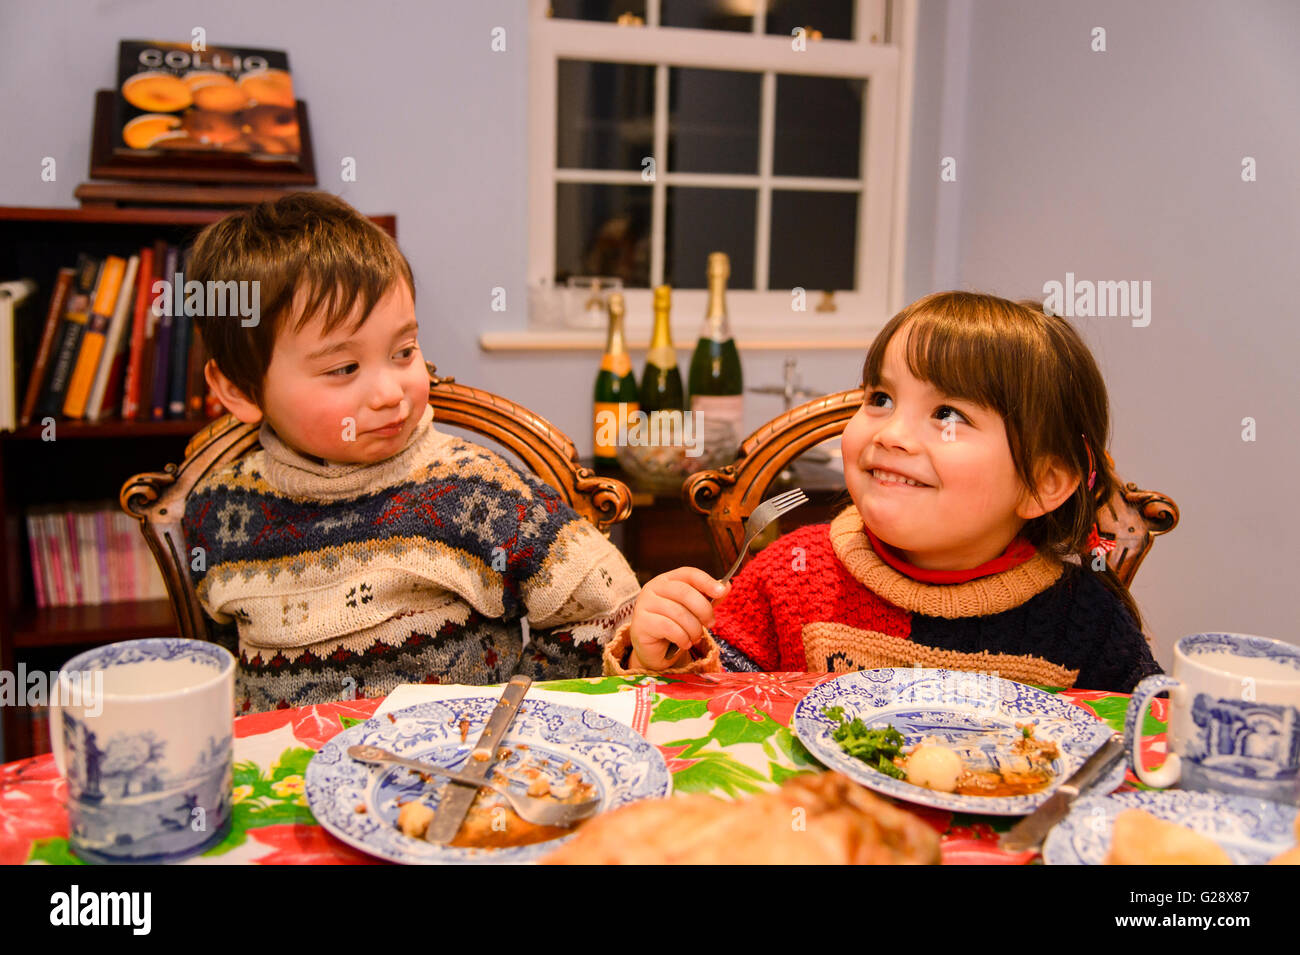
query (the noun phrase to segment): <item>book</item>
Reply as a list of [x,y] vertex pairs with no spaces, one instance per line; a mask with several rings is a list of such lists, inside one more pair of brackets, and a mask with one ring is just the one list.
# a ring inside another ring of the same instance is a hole
[[[174,316],[180,291],[172,285],[170,295],[158,302],[159,316],[155,342],[151,416],[152,420],[162,420],[166,417],[170,379],[169,372],[174,331]],[[163,279],[171,285],[177,269],[178,249],[168,245],[166,252]]]
[[[142,364],[140,386],[140,404],[136,419],[144,421],[152,420],[153,396],[157,347],[157,334],[160,321],[160,308],[159,295],[154,292],[157,282],[163,279],[166,266],[167,243],[160,239],[153,244],[153,272],[149,287],[149,301],[146,340]],[[167,281],[171,282],[171,277],[167,277]]]
[[144,352],[150,319],[149,310],[153,277],[153,249],[147,246],[140,249],[137,284],[131,330],[129,355],[120,416],[125,422],[137,419],[140,401],[141,379],[144,362]]
[[36,409],[57,338],[59,328],[77,270],[65,267],[58,270],[43,331],[27,382],[25,395],[19,419],[19,426],[23,427],[29,424]]
[[69,575],[71,603],[78,605],[86,603],[82,568],[75,530],[75,515],[67,510],[57,515],[56,528],[59,538],[59,545],[64,559],[64,572]]
[[173,338],[168,387],[167,418],[184,418],[186,410],[186,396],[187,380],[190,364],[190,352],[193,322],[193,318],[182,303],[184,297],[182,290],[176,290],[173,324]]
[[106,258],[97,283],[92,302],[92,309],[83,334],[81,343],[67,388],[63,409],[65,415],[72,418],[80,418],[84,416],[91,389],[105,346],[108,330],[113,318],[127,262],[119,256],[111,255]]
[[208,356],[201,335],[195,326],[189,353],[189,363],[186,386],[185,417],[192,419],[202,419],[204,415],[204,405],[208,387],[204,371]]
[[98,551],[95,543],[93,511],[83,506],[79,506],[69,511],[75,533],[74,545],[77,551],[83,591],[83,601],[88,604],[98,604],[103,602],[103,595],[100,584],[100,565]]
[[46,580],[48,573],[41,554],[41,543],[36,515],[30,510],[25,518],[30,561],[30,565],[32,572],[34,594],[37,608],[42,608],[48,605],[46,590]]
[[101,593],[105,602],[118,601],[123,599],[118,584],[119,573],[117,567],[116,555],[113,551],[114,541],[111,536],[109,528],[110,511],[100,507],[93,514],[94,536],[99,560]]
[[31,338],[30,329],[24,330],[19,326],[31,324],[31,308],[21,308],[22,304],[32,299],[37,289],[35,280],[25,279],[0,284],[0,430],[13,430],[18,426],[19,408],[19,395],[22,384],[20,377],[23,367],[24,337]]
[[53,584],[55,596],[54,606],[65,606],[74,602],[68,588],[71,576],[65,576],[64,565],[70,565],[70,558],[65,559],[65,554],[60,545],[59,530],[61,523],[57,514],[51,511],[42,515],[42,520],[45,530],[44,538],[50,563],[50,580]]
[[117,550],[117,561],[122,577],[122,591],[125,599],[138,599],[137,575],[135,566],[134,551],[137,540],[141,543],[139,530],[134,519],[119,510],[110,514],[111,523],[114,533],[114,539]]
[[61,414],[68,385],[92,305],[91,298],[95,289],[102,261],[86,254],[79,254],[76,269],[76,275],[63,318],[50,372],[39,406],[41,416],[58,418]]
[[103,416],[106,396],[110,394],[115,371],[120,382],[127,328],[136,290],[136,277],[140,258],[134,254],[127,261],[112,316],[103,345],[103,355],[98,365],[86,407],[86,419],[98,422]]
[[195,51],[190,41],[176,42],[125,39],[119,43],[113,146],[114,155],[135,157],[169,155],[174,149],[189,157],[242,157],[266,164],[296,163],[300,159],[301,141],[293,84],[286,51],[210,44],[203,50]]

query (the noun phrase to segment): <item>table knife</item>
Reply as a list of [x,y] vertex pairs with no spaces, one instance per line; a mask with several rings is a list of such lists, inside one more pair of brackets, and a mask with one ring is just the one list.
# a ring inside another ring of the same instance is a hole
[[[459,771],[461,775],[486,781],[496,760],[497,748],[518,711],[531,684],[531,678],[525,675],[517,675],[511,678],[464,765]],[[478,791],[478,787],[449,780],[424,837],[428,842],[445,845],[453,839],[461,826]]]
[[1096,751],[1037,809],[1001,836],[999,842],[1000,848],[1010,851],[1020,851],[1038,848],[1049,832],[1068,812],[1072,803],[1091,782],[1111,769],[1115,762],[1124,756],[1124,744],[1122,736],[1115,734]]

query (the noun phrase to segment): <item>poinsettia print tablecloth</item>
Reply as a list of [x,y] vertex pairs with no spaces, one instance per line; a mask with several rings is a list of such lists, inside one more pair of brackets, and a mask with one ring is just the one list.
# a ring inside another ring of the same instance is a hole
[[[550,690],[588,694],[639,692],[649,699],[649,719],[642,732],[664,753],[677,793],[705,792],[736,798],[776,786],[794,774],[825,771],[788,729],[796,705],[809,690],[834,676],[826,673],[728,673],[675,678],[603,678],[542,682],[537,686]],[[235,720],[232,826],[226,840],[185,864],[379,864],[376,860],[340,842],[318,825],[308,807],[304,787],[305,768],[317,749],[337,733],[372,716],[383,700],[374,698],[252,714]],[[31,862],[78,864],[69,844],[64,784],[49,754],[0,766],[0,864]],[[1015,817],[975,816],[901,803],[941,833],[944,863],[1021,864],[1038,860],[1036,852],[1007,853],[997,848],[996,838],[1016,821]],[[1065,689],[1060,694],[1121,732],[1128,698],[1125,694]],[[1164,760],[1167,700],[1156,699],[1145,721],[1142,746],[1147,766]],[[1140,786],[1130,771],[1124,789]]]

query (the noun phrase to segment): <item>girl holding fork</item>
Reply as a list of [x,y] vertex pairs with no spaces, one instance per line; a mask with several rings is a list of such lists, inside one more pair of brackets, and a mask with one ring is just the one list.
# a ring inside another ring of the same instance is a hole
[[864,402],[842,433],[845,485],[852,502],[829,523],[800,528],[763,549],[727,587],[697,568],[682,567],[653,579],[641,590],[631,619],[605,648],[606,673],[675,673],[735,670],[838,672],[915,665],[988,673],[1030,684],[1129,692],[1141,678],[1161,672],[1143,635],[1139,607],[1103,559],[1107,543],[1096,530],[1096,514],[1119,484],[1102,451],[1109,429],[1106,387],[1090,351],[1071,325],[1037,306],[974,293],[944,292],[924,297],[895,316],[871,344],[863,369]]

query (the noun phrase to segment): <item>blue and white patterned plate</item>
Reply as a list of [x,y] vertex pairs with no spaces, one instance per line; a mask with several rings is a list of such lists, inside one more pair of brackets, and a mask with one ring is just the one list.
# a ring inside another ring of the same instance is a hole
[[1212,839],[1221,846],[1236,864],[1262,864],[1295,845],[1296,807],[1250,797],[1178,790],[1128,792],[1082,798],[1074,803],[1069,814],[1048,834],[1042,853],[1046,864],[1102,864],[1109,850],[1115,817],[1124,809],[1139,808],[1165,820],[1175,822]]
[[[406,836],[397,828],[398,803],[419,799],[436,810],[440,784],[423,782],[406,768],[359,763],[347,755],[348,746],[375,745],[401,756],[456,769],[463,764],[498,701],[479,697],[425,703],[378,716],[334,736],[308,764],[305,780],[306,797],[317,821],[339,839],[364,852],[398,863],[493,862],[527,862],[542,857],[566,841],[569,837],[518,847],[483,849],[442,846]],[[658,749],[631,728],[596,711],[527,699],[500,745],[514,752],[502,765],[521,760],[520,745],[525,744],[530,764],[546,772],[555,783],[573,770],[594,785],[604,812],[641,799],[669,796],[672,788],[671,776]],[[462,741],[462,720],[469,721]]]
[[[1035,809],[1112,735],[1112,729],[1069,700],[1026,685],[985,674],[925,668],[883,668],[849,673],[814,688],[797,704],[791,726],[800,740],[821,762],[876,791],[914,803],[960,812],[993,815],[1026,815]],[[884,774],[846,753],[830,734],[839,723],[823,714],[824,707],[842,706],[844,719],[861,718],[870,729],[893,725],[911,746],[932,735],[959,753],[967,766],[992,768],[1009,755],[1009,747],[1019,733],[1014,724],[1033,723],[1037,739],[1057,741],[1061,756],[1052,762],[1053,781],[1042,791],[1026,795],[999,797],[962,795],[931,790]],[[1092,792],[1111,792],[1123,782],[1126,766],[1121,759],[1108,774],[1088,789]]]

